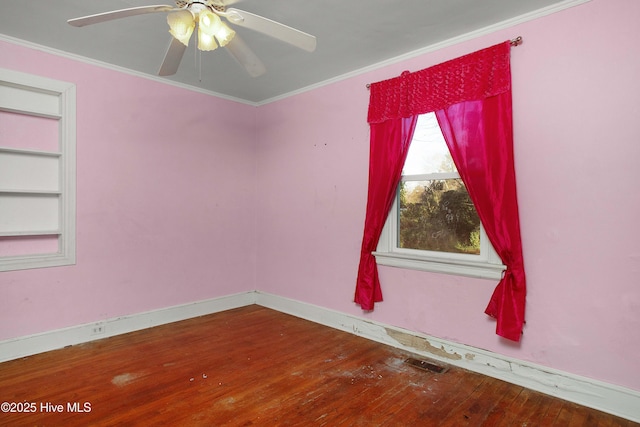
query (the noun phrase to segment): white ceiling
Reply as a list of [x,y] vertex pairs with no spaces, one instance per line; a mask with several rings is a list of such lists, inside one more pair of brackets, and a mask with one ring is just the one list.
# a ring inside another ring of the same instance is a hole
[[[543,9],[553,9],[575,1],[567,0],[291,0],[242,0],[226,2],[236,7],[271,19],[317,36],[317,50],[311,54],[244,28],[233,27],[266,65],[267,73],[254,79],[223,49],[197,54],[191,43],[176,74],[167,79],[248,102],[258,104],[339,76],[357,71],[465,34]],[[0,0],[0,34],[154,76],[163,60],[170,39],[165,12],[131,17],[79,28],[66,24],[67,19],[114,10],[138,6],[161,4],[174,5],[173,1],[151,0]]]

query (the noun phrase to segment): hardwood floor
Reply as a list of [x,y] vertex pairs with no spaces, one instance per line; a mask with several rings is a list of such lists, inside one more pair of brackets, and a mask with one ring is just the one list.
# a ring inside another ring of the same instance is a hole
[[555,426],[634,426],[638,424],[455,367],[441,373],[421,370],[404,362],[413,355],[372,341],[258,306],[241,308],[58,350],[0,364],[0,402],[14,402],[13,409],[34,410],[30,413],[0,412],[0,426],[223,426]]

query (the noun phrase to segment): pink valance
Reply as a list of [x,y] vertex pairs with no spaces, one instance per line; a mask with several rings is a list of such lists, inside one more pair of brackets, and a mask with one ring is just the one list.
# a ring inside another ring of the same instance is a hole
[[370,89],[370,102],[368,116],[368,123],[380,123],[390,119],[404,118],[444,109],[452,105],[465,101],[480,100],[503,93],[510,90],[511,79],[510,70],[510,40],[416,72],[406,71],[397,77],[371,84]]

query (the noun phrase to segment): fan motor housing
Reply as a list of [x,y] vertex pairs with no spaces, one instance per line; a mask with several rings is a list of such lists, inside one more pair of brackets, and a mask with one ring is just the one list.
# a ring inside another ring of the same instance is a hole
[[176,6],[183,9],[190,9],[190,5],[191,6],[195,4],[201,7],[205,7],[219,12],[225,12],[225,7],[224,3],[220,0],[175,0]]

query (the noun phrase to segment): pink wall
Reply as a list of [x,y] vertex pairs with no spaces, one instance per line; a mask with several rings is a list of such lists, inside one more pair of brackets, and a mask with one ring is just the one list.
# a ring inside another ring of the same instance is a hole
[[[290,98],[261,107],[259,116],[258,179],[258,289],[268,292],[485,349],[552,368],[640,390],[640,366],[637,361],[640,345],[640,256],[638,228],[640,205],[637,188],[640,177],[639,87],[640,59],[638,53],[640,3],[632,0],[594,0],[589,3]],[[368,93],[364,84],[395,76],[406,69],[415,71],[519,35],[524,37],[524,44],[512,51],[516,166],[525,260],[529,286],[525,332],[520,345],[505,341],[494,335],[495,323],[483,313],[496,282],[385,267],[379,268],[385,300],[371,313],[364,313],[352,302],[366,201],[368,146],[366,116]]]
[[0,273],[0,340],[221,296],[254,289],[255,252],[254,248],[255,222],[253,203],[255,196],[255,108],[6,43],[0,43],[0,67],[75,83],[77,87],[77,266]]

